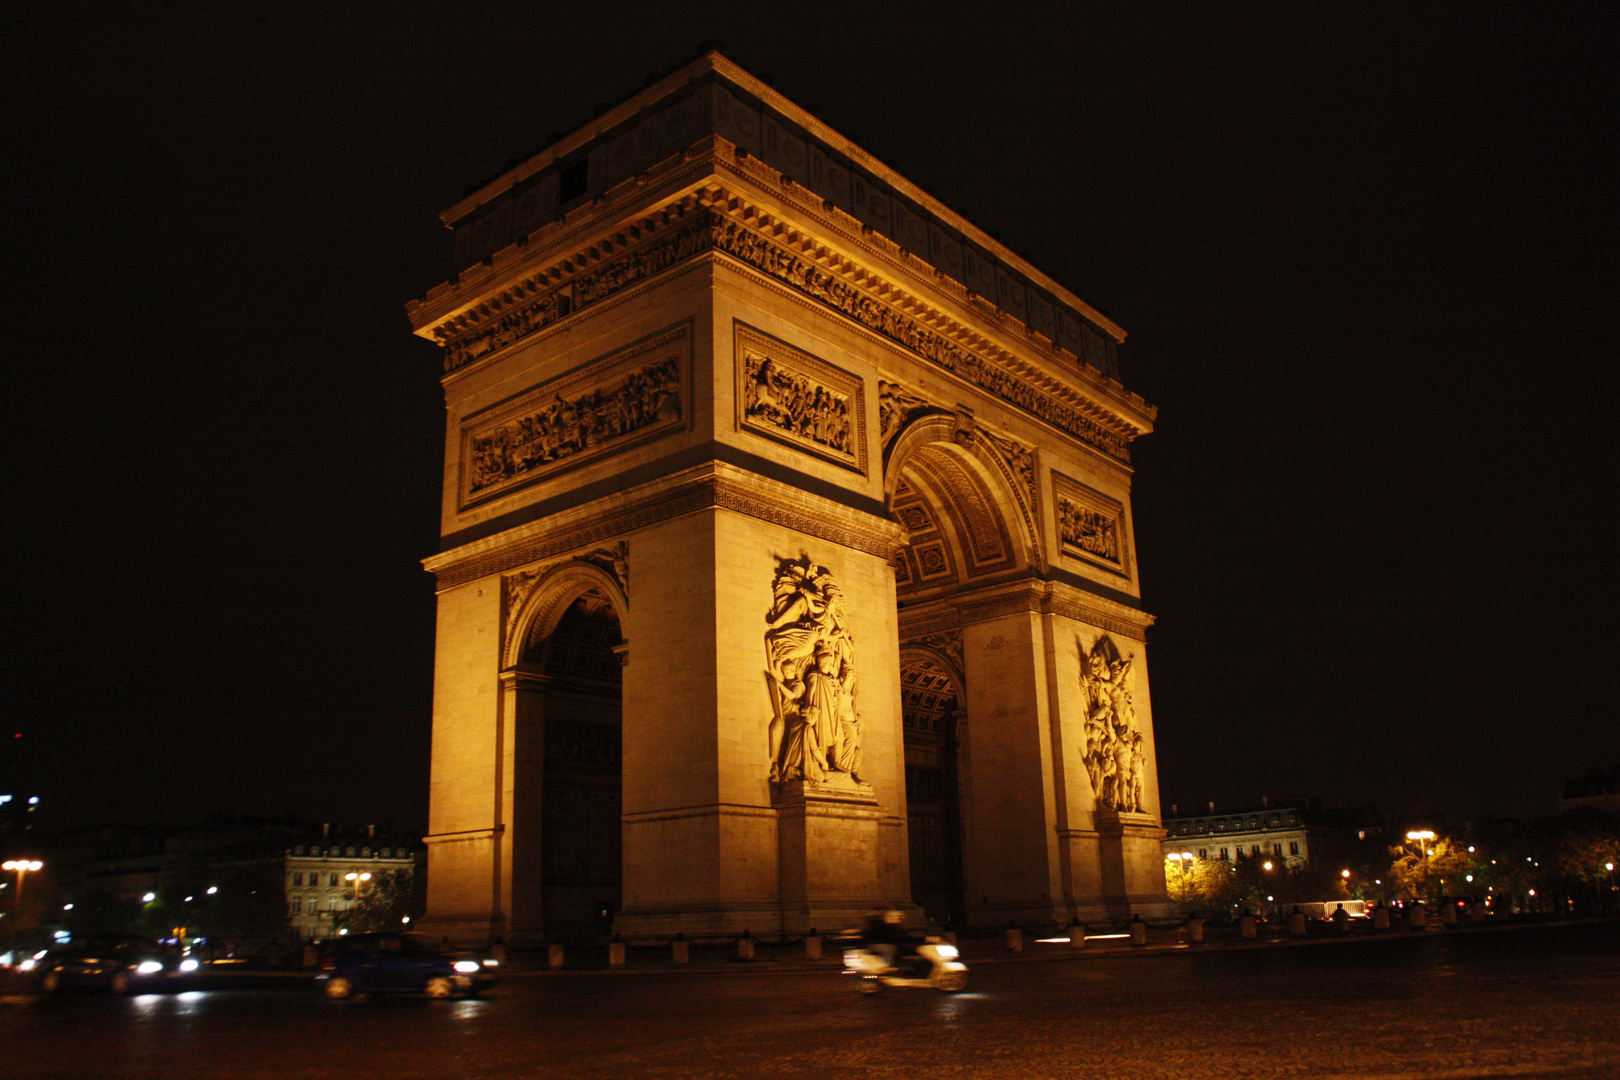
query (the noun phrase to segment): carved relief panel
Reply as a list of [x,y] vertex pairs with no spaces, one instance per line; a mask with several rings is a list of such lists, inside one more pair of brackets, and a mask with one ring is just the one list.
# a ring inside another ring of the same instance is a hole
[[1053,472],[1056,521],[1062,554],[1127,577],[1131,574],[1123,504],[1075,481]]
[[737,422],[739,429],[752,431],[863,474],[867,471],[863,385],[860,378],[740,322],[735,325]]
[[691,329],[684,323],[549,380],[520,395],[464,419],[461,432],[460,507],[465,508],[558,473],[690,426]]
[[767,731],[771,781],[805,780],[823,784],[840,774],[859,785],[862,748],[854,640],[847,621],[846,599],[830,571],[805,557],[779,560],[772,584],[773,602],[765,614],[766,679],[774,709]]
[[1144,779],[1146,750],[1144,737],[1138,727],[1132,694],[1134,654],[1121,654],[1109,635],[1099,635],[1088,653],[1083,641],[1079,642],[1082,690],[1085,707],[1086,748],[1084,761],[1098,804],[1125,813],[1143,813],[1146,802]]

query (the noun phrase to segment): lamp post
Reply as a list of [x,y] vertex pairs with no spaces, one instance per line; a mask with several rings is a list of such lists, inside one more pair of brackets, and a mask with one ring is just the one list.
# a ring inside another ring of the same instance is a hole
[[368,872],[351,872],[345,874],[345,881],[350,883],[353,890],[353,899],[351,907],[351,911],[357,910],[361,897],[362,885],[372,879],[372,874]]
[[44,863],[38,860],[9,860],[0,865],[5,871],[14,871],[17,875],[17,887],[13,904],[13,922],[11,928],[13,939],[20,933],[21,903],[25,877],[28,872],[42,870]]
[[1417,841],[1420,845],[1420,852],[1425,860],[1427,856],[1426,846],[1427,842],[1435,838],[1435,833],[1430,830],[1417,830],[1415,831],[1410,831],[1405,835],[1408,841]]

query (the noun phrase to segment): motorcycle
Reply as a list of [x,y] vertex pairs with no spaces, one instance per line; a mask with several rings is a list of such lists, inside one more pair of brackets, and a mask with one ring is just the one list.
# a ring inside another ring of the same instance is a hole
[[968,980],[968,969],[959,959],[957,947],[939,938],[929,936],[924,943],[918,946],[914,955],[898,958],[896,965],[891,966],[883,956],[863,946],[852,946],[846,949],[844,956],[845,974],[854,979],[858,990],[863,993],[875,993],[886,987],[933,988],[943,992],[954,993],[964,990]]

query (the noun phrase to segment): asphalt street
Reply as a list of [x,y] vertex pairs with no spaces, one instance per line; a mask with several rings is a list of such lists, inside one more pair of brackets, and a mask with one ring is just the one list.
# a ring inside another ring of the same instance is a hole
[[446,1002],[379,996],[341,1003],[327,1001],[301,976],[215,982],[223,988],[137,996],[8,994],[0,1011],[0,1045],[9,1075],[21,1078],[440,1078],[953,1077],[998,1078],[1495,1077],[1612,1078],[1620,1076],[1620,922],[1483,933],[1442,934],[1245,949],[1172,951],[978,964],[963,995],[901,989],[860,997],[836,972],[765,964],[716,970],[535,973],[510,977],[479,1000]]

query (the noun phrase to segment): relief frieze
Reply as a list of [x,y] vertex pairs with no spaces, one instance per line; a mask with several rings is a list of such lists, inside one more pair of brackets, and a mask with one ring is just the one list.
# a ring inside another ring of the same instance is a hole
[[861,379],[739,322],[736,327],[737,406],[739,427],[774,438],[865,474],[864,401]]
[[509,402],[468,419],[463,425],[461,465],[463,507],[684,426],[686,422],[685,386],[690,348],[690,329],[684,325],[551,380]]
[[1065,477],[1053,473],[1057,526],[1063,554],[1084,560],[1121,574],[1129,574],[1124,532],[1124,511],[1121,503]]

